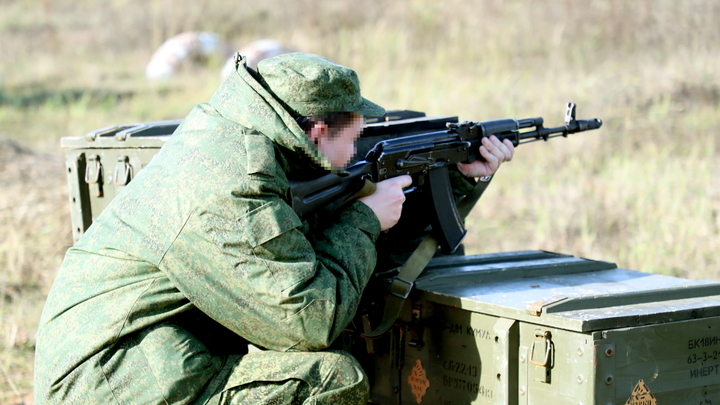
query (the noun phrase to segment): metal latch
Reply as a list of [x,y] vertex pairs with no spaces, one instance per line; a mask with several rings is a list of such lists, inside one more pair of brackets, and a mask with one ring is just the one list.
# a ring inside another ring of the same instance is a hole
[[98,197],[103,197],[103,188],[102,165],[100,161],[100,156],[96,155],[88,155],[87,162],[85,170],[85,175],[84,179],[87,184],[91,186],[91,193]]
[[129,163],[129,156],[117,156],[117,163],[114,172],[114,184],[123,186],[129,183],[131,179],[132,175],[132,167]]
[[85,176],[85,182],[88,184],[94,184],[101,180],[101,175],[102,167],[100,161],[100,157],[97,155],[89,155],[88,160],[86,165]]
[[[551,340],[551,333],[548,331],[535,330],[535,335],[530,348],[529,359],[530,363],[536,366],[533,372],[535,380],[549,384],[550,380],[552,361],[552,350],[553,344]],[[537,352],[540,356],[538,360],[535,359],[536,355],[535,350],[536,342],[540,342],[539,349],[543,345],[543,349]]]

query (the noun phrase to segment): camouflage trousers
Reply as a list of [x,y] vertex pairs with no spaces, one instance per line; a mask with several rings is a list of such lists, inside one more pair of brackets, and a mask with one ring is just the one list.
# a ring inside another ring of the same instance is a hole
[[347,353],[339,351],[307,352],[285,352],[263,351],[228,357],[221,371],[208,385],[205,391],[194,404],[199,405],[252,404],[321,404],[350,405],[367,404],[369,388],[367,378],[357,361]]
[[369,393],[368,380],[357,360],[343,351],[295,352],[261,351],[240,355],[212,356],[201,342],[184,328],[172,323],[163,323],[148,328],[125,340],[103,364],[102,369],[112,392],[112,400],[95,389],[82,389],[78,398],[85,396],[86,400],[69,403],[110,403],[126,404],[155,403],[185,405],[276,404],[305,404],[366,405]]

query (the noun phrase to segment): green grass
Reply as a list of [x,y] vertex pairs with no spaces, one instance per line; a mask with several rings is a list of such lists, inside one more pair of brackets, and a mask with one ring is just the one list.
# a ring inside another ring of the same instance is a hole
[[14,141],[32,153],[19,155],[0,148],[0,325],[0,362],[8,371],[0,377],[0,403],[8,403],[31,390],[32,351],[39,310],[67,247],[72,243],[60,138],[114,124],[181,118],[197,103],[208,100],[219,83],[219,61],[187,70],[169,80],[150,84],[143,79],[145,65],[158,45],[168,37],[186,30],[212,30],[237,48],[259,38],[274,38],[303,51],[317,53],[358,70],[365,96],[390,109],[416,109],[432,115],[456,115],[471,120],[544,116],[547,126],[561,124],[566,102],[578,103],[578,118],[600,117],[605,122],[601,130],[519,147],[514,162],[504,165],[469,220],[466,244],[470,253],[531,249],[544,249],[615,262],[621,267],[697,279],[720,279],[720,43],[717,39],[720,3],[711,0],[673,1],[495,1],[365,0],[353,2],[309,0],[252,2],[111,0],[106,2],[57,0],[11,0],[0,3],[0,139]]

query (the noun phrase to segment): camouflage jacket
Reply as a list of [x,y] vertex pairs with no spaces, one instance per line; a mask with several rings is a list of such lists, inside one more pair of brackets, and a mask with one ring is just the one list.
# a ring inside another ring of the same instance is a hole
[[[329,170],[331,166],[277,101],[242,66],[222,84],[209,103],[196,106],[157,155],[110,204],[73,248],[69,249],[46,302],[37,337],[35,373],[35,396],[37,403],[190,403],[222,366],[220,357],[191,345],[179,347],[176,341],[156,342],[151,351],[137,352],[129,342],[151,327],[199,310],[227,329],[257,345],[278,351],[319,350],[329,346],[353,317],[376,262],[375,244],[381,225],[371,210],[359,201],[347,206],[317,228],[301,222],[291,208],[288,176],[299,171]],[[188,354],[180,360],[172,356],[177,352]]]

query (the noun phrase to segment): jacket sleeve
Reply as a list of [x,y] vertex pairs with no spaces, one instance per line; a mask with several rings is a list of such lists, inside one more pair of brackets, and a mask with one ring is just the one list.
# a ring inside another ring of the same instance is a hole
[[226,327],[257,345],[274,350],[320,350],[330,345],[339,335],[355,314],[363,290],[376,264],[375,242],[380,232],[380,224],[374,213],[364,203],[356,202],[338,212],[325,223],[325,227],[306,237],[299,219],[271,182],[258,181],[243,190],[210,195],[200,202],[166,254],[160,266],[195,306]]

